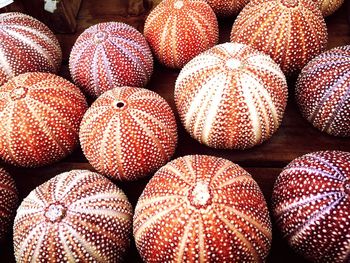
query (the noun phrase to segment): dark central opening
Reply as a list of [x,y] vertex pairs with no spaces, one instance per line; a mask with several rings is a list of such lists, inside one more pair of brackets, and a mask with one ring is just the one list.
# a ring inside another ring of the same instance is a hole
[[125,103],[123,102],[117,102],[116,105],[118,108],[123,108],[125,105]]

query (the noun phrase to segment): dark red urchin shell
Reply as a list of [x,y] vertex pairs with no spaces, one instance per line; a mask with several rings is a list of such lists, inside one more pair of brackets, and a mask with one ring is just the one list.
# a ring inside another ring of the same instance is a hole
[[58,175],[33,190],[23,201],[17,211],[14,226],[14,247],[16,262],[95,262],[121,262],[129,246],[132,221],[132,207],[124,193],[110,181],[101,175],[85,170],[72,170]]
[[10,79],[22,73],[39,71],[46,72],[57,73],[61,65],[62,55],[61,49],[58,41],[54,34],[50,31],[48,27],[33,17],[20,13],[2,13],[0,17],[0,86],[7,82]]
[[145,22],[144,30],[144,34],[152,49],[155,55],[162,64],[172,68],[182,68],[187,62],[200,53],[214,46],[218,41],[218,23],[215,14],[207,2],[203,0],[164,0],[150,13]]
[[106,91],[119,86],[127,86],[144,87],[149,80],[153,71],[153,56],[146,40],[142,34],[130,25],[118,22],[108,22],[94,25],[85,30],[77,39],[72,49],[69,60],[69,65],[71,76],[74,81],[85,93],[94,98],[96,98]]
[[350,153],[337,151],[326,151],[307,154],[292,161],[282,172],[277,179],[274,188],[272,200],[273,211],[277,224],[292,248],[314,262],[319,262],[348,263],[350,259],[349,253],[350,235]]
[[0,242],[4,240],[5,236],[11,227],[13,219],[15,215],[18,199],[18,195],[15,183],[11,176],[2,168],[0,168]]
[[135,211],[133,225],[134,236],[138,250],[145,262],[263,262],[268,254],[271,242],[271,224],[266,203],[258,185],[246,171],[230,161],[216,157],[195,155],[197,156],[187,156],[176,159],[159,169],[147,185],[138,201]]
[[238,16],[234,23],[231,33],[231,42],[238,42],[247,44],[269,55],[280,65],[283,72],[288,75],[292,75],[297,73],[314,57],[319,54],[325,49],[327,42],[327,29],[326,24],[321,12],[316,3],[309,0],[253,0],[245,6]]
[[99,172],[112,178],[123,180],[135,180],[142,177],[164,165],[171,157],[175,150],[177,142],[177,127],[175,117],[168,103],[160,96],[156,93],[147,89],[130,87],[120,87],[108,91],[99,97],[92,105],[85,114],[81,124],[79,136],[82,149],[86,157],[93,167]]
[[350,136],[350,45],[335,48],[323,53],[312,60],[304,67],[298,79],[296,86],[296,100],[303,116],[318,129],[332,135],[346,137]]
[[78,143],[78,134],[80,122],[87,108],[87,104],[85,98],[78,87],[61,77],[48,73],[36,73],[25,73],[13,78],[0,88],[0,158],[16,166],[33,167],[46,165],[57,161],[63,158],[72,152]]

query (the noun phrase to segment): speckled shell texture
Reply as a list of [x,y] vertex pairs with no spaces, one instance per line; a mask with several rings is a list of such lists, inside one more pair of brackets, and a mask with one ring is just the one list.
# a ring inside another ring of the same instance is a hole
[[123,87],[110,90],[98,98],[92,105],[83,117],[79,135],[82,149],[87,159],[94,168],[101,173],[120,180],[134,180],[147,175],[149,173],[154,171],[166,163],[171,157],[175,150],[177,142],[177,129],[175,117],[168,103],[160,96],[156,93],[147,89],[130,87]]
[[144,34],[152,49],[155,55],[160,62],[168,67],[175,68],[182,68],[187,62],[200,53],[214,46],[218,41],[218,23],[215,14],[206,1],[202,0],[163,0],[150,14],[146,20],[144,28]]
[[132,208],[125,194],[111,182],[101,175],[85,170],[73,170],[58,175],[35,189],[24,199],[17,212],[14,225],[14,249],[17,262],[93,262],[121,262],[125,253],[129,246],[132,221]]
[[228,17],[237,15],[244,7],[244,6],[250,2],[250,0],[207,0],[208,3],[211,7],[217,16],[222,17]]
[[299,76],[296,87],[296,99],[303,116],[317,128],[320,130],[336,136],[350,136],[350,49],[350,45],[346,46],[338,47],[323,53],[315,58],[306,65]]
[[225,159],[210,156],[194,155],[176,159],[160,169],[154,176],[147,185],[139,199],[135,211],[133,226],[134,236],[138,250],[145,262],[263,262],[269,252],[271,240],[271,225],[268,210],[263,196],[258,185],[246,171],[237,165]]
[[315,2],[318,4],[319,4],[321,10],[324,17],[328,16],[332,14],[337,10],[341,7],[340,6],[344,3],[344,0],[312,0]]
[[232,29],[230,38],[232,42],[238,42],[248,44],[269,55],[280,65],[283,72],[288,75],[293,75],[299,73],[306,63],[325,49],[327,42],[327,30],[325,22],[321,12],[316,4],[309,0],[253,0],[242,10],[235,21]]
[[280,125],[287,102],[287,85],[285,77],[277,64],[268,56],[246,45],[235,43],[226,43],[217,46],[197,56],[186,65],[180,73],[176,81],[175,90],[175,101],[182,123],[191,136],[200,142],[214,148],[228,148],[245,149],[261,143],[270,138]]
[[85,30],[78,38],[71,51],[69,62],[70,73],[74,81],[85,93],[94,98],[98,97],[104,92],[113,88],[121,86],[130,86],[141,87],[146,85],[152,75],[153,69],[153,57],[149,46],[146,40],[142,34],[134,28],[126,24],[118,22],[108,22],[94,25]]
[[60,46],[54,34],[50,31],[48,27],[39,21],[32,17],[21,13],[2,13],[0,17],[0,85],[6,83],[9,79],[22,73],[37,71],[55,73],[58,71],[61,64],[62,54]]
[[326,151],[307,154],[292,161],[282,172],[279,176],[275,184],[272,198],[274,215],[278,225],[283,235],[295,250],[314,262],[349,263],[350,231],[350,153],[346,152],[332,151]]
[[87,108],[87,104],[83,95],[76,86],[61,77],[48,73],[37,73],[25,73],[13,78],[0,88],[0,158],[16,166],[32,167],[46,165],[57,161],[63,158],[72,152],[78,143],[78,134],[80,122]]
[[6,235],[9,231],[11,227],[10,226],[14,217],[17,204],[18,200],[18,195],[15,183],[11,176],[2,168],[0,168],[0,242],[4,240]]

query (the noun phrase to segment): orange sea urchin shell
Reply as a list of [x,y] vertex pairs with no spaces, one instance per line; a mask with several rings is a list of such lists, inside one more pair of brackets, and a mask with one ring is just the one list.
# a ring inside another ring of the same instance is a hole
[[323,51],[327,43],[327,31],[326,24],[320,10],[314,2],[309,0],[259,0],[252,1],[241,11],[234,24],[232,29],[230,38],[232,42],[238,42],[247,44],[269,55],[280,65],[283,72],[288,75],[292,75],[299,72],[309,60]]
[[149,182],[138,201],[135,211],[133,226],[134,236],[138,250],[145,262],[263,262],[268,254],[271,242],[271,225],[268,210],[263,196],[258,185],[247,172],[237,165],[225,159],[208,156],[198,155],[179,158],[167,164],[158,171]]
[[80,122],[87,108],[87,104],[85,98],[78,87],[61,77],[48,73],[25,73],[13,78],[0,88],[0,157],[6,161],[17,166],[32,167],[46,165],[57,161],[63,158],[73,151],[78,143],[78,133]]
[[175,117],[168,103],[160,96],[155,92],[142,88],[122,87],[110,90],[99,97],[92,105],[86,113],[82,121],[79,135],[82,149],[87,159],[96,170],[105,175],[122,180],[134,180],[144,176],[162,166],[170,159],[174,152],[177,142],[177,130]]
[[144,29],[144,34],[152,49],[155,55],[162,64],[172,68],[181,68],[191,59],[200,53],[214,46],[218,41],[218,24],[215,14],[206,1],[202,0],[164,0],[153,10],[147,18]]

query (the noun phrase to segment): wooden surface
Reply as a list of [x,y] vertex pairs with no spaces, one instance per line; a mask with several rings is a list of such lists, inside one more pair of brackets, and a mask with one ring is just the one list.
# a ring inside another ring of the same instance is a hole
[[[283,167],[293,159],[309,152],[323,150],[337,150],[350,151],[350,138],[338,138],[325,135],[314,128],[302,118],[295,104],[293,91],[294,87],[294,80],[289,80],[289,97],[288,104],[281,127],[271,139],[263,144],[248,150],[241,151],[233,150],[217,150],[201,145],[190,137],[184,130],[177,116],[179,133],[179,143],[174,158],[190,154],[205,154],[223,157],[241,165],[249,171],[260,186],[269,205],[274,182]],[[67,65],[70,50],[78,35],[86,28],[99,22],[112,21],[119,21],[127,23],[142,31],[146,12],[138,16],[126,15],[120,15],[120,7],[115,0],[96,1],[92,0],[84,0],[79,13],[77,30],[75,34],[65,34],[57,35],[62,46],[64,57],[64,63],[60,74],[69,79],[69,74]],[[4,164],[5,168],[12,174],[15,179],[22,199],[34,188],[59,173],[73,169],[93,169],[87,162],[79,148],[73,154],[59,163],[46,167],[34,169],[17,168]],[[350,27],[346,17],[346,6],[344,5],[336,13],[326,19],[329,35],[328,48],[343,45],[350,44]],[[147,88],[157,92],[166,99],[175,111],[173,96],[174,84],[179,71],[167,69],[155,63],[154,73]],[[278,232],[274,227],[272,248],[267,262],[307,262],[293,252],[281,238]],[[116,182],[126,193],[134,207],[138,198],[151,175],[144,179],[134,182]],[[0,262],[14,262],[11,235],[10,233],[6,242],[0,246]],[[220,42],[226,42],[229,38],[229,34],[234,18],[220,21]],[[125,261],[134,263],[141,262],[132,240],[129,253]]]

